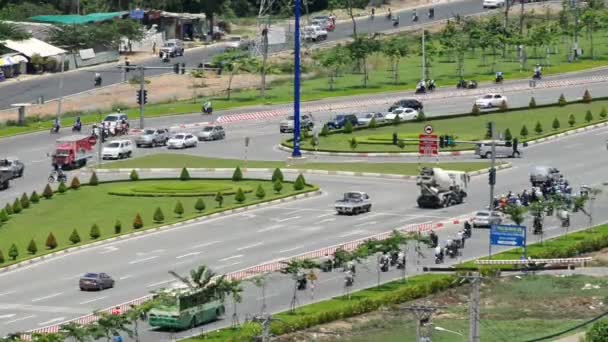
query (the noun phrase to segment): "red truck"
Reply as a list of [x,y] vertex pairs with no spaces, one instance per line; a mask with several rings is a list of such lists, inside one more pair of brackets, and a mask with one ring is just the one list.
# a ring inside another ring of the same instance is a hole
[[92,157],[93,148],[96,143],[96,139],[94,136],[80,135],[72,135],[64,137],[57,140],[55,150],[52,156],[53,168],[60,167],[63,169],[72,169],[81,167],[86,165],[88,159]]

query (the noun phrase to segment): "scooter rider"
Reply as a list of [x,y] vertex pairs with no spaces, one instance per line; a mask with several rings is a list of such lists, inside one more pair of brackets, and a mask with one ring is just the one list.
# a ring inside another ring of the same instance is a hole
[[212,104],[210,100],[207,100],[203,105],[203,113],[206,114],[212,114],[213,109],[212,108]]
[[438,244],[435,248],[434,254],[435,256],[435,262],[438,264],[442,262],[443,262],[444,252],[443,254],[443,250]]
[[404,269],[405,267],[406,261],[406,257],[404,252],[403,251],[399,251],[399,252],[397,255],[397,268],[400,269]]
[[498,71],[496,72],[495,81],[497,83],[501,83],[504,79],[503,73],[502,71]]
[[388,9],[387,18],[388,20],[392,20],[392,13],[391,8]]
[[346,271],[345,272],[345,286],[349,287],[353,285],[354,281],[354,273],[348,270]]
[[95,86],[101,86],[102,82],[102,78],[100,73],[98,72],[97,71],[94,75],[94,80]]
[[58,133],[60,129],[61,126],[59,118],[56,117],[53,123],[52,132],[54,133]]
[[431,247],[435,248],[436,247],[438,246],[438,238],[437,234],[433,231],[431,231],[429,235],[429,237],[431,241]]
[[72,130],[80,132],[82,127],[82,125],[80,117],[77,117]]
[[542,68],[539,63],[538,63],[534,69],[534,73],[533,78],[538,79],[540,79],[542,76]]
[[301,271],[296,274],[297,288],[299,290],[305,290],[307,286],[307,281],[306,276],[303,271],[302,273]]
[[354,263],[352,260],[347,262],[345,267],[345,271],[351,272],[354,276],[356,273],[356,268]]
[[400,16],[396,16],[393,20],[393,26],[396,27],[399,25],[400,20]]
[[416,9],[414,9],[413,12],[412,17],[412,21],[414,22],[418,21],[418,17]]
[[433,18],[434,18],[435,11],[433,7],[431,7],[430,9],[429,7],[428,14],[428,18],[432,19]]
[[464,234],[465,238],[470,238],[472,235],[472,229],[471,225],[467,219],[464,224]]
[[379,266],[381,271],[383,272],[387,272],[389,268],[389,258],[387,254],[385,253],[383,253],[379,260]]

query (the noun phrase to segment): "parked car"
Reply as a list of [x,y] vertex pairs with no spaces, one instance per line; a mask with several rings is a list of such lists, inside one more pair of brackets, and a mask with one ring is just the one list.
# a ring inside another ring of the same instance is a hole
[[483,108],[499,107],[502,103],[503,101],[508,104],[508,101],[506,97],[500,94],[492,93],[494,94],[487,94],[482,97],[477,99],[475,103],[478,107]]
[[385,118],[384,114],[371,112],[372,113],[366,113],[361,116],[358,117],[358,123],[361,125],[369,125],[369,124],[373,118],[377,124],[383,123],[385,122]]
[[210,125],[203,128],[203,130],[197,133],[198,142],[199,141],[200,141],[220,140],[225,138],[225,131],[223,127],[221,126],[214,125]]
[[500,224],[502,221],[502,217],[500,213],[495,211],[482,210],[477,212],[476,213],[472,221],[472,225],[474,228],[483,227],[490,227],[494,224]]
[[136,146],[139,147],[146,146],[150,147],[159,146],[165,145],[169,138],[169,133],[168,129],[145,129],[142,134],[136,137],[135,142]]
[[330,32],[335,30],[335,26],[331,20],[327,17],[326,17],[320,16],[322,17],[314,17],[311,22],[310,24],[313,25],[318,26],[324,29],[329,32]]
[[[510,142],[500,141],[495,142],[495,157],[519,158],[522,154],[520,149],[514,150],[513,146]],[[483,158],[488,158],[488,159],[492,157],[492,146],[491,141],[483,141],[476,144],[475,150],[475,154]]]
[[304,27],[302,31],[303,39],[307,41],[311,41],[315,42],[322,41],[327,39],[328,32],[326,30],[319,26],[313,25],[308,26]]
[[16,158],[12,157],[8,158],[2,159],[0,161],[0,171],[3,172],[9,172],[12,176],[12,178],[18,178],[23,176],[24,170],[24,164]]
[[100,291],[109,288],[113,288],[115,284],[114,278],[105,273],[87,273],[81,277],[79,281],[79,286],[81,291],[94,290],[98,290]]
[[190,133],[177,133],[167,141],[167,147],[170,149],[175,148],[179,148],[196,147],[198,142],[197,137]]
[[400,119],[400,120],[405,121],[410,120],[414,120],[418,118],[418,111],[414,110],[416,109],[399,107],[395,109],[391,112],[385,115],[385,119],[388,121],[396,120],[395,119],[398,115]]
[[496,8],[503,7],[505,4],[505,0],[484,0],[482,4],[483,8]]
[[247,51],[252,42],[251,40],[246,40],[239,36],[231,36],[226,43],[226,51],[230,51],[239,50]]
[[105,146],[103,147],[102,154],[102,159],[121,159],[131,157],[133,149],[132,144],[130,140],[115,140],[110,142]]
[[[288,115],[285,120],[280,121],[280,132],[283,133],[293,132],[294,126],[294,115]],[[313,119],[312,115],[307,115],[305,114],[300,116],[300,129],[312,129],[314,125]]]
[[117,124],[123,121],[128,122],[128,117],[126,114],[120,113],[113,113],[107,115],[102,122],[102,127],[105,126],[109,128],[109,129],[113,129],[116,128]]
[[400,107],[411,108],[416,110],[419,111],[423,109],[423,104],[419,101],[415,99],[401,99],[393,104],[391,107],[389,107],[388,111],[391,112],[395,109]]
[[346,123],[346,122],[350,122],[354,126],[358,125],[358,119],[356,115],[354,114],[345,114],[341,115],[338,115],[330,121],[326,123],[329,129],[340,129],[344,127]]
[[168,53],[170,57],[183,56],[184,54],[184,42],[178,39],[170,39],[165,42],[165,44],[161,47],[159,55],[160,54],[161,56],[163,52],[167,52]]

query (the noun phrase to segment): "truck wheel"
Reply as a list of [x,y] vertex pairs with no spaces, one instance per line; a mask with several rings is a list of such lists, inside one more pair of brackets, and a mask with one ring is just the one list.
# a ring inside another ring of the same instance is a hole
[[492,157],[492,153],[490,152],[486,152],[484,156],[484,158],[489,159]]

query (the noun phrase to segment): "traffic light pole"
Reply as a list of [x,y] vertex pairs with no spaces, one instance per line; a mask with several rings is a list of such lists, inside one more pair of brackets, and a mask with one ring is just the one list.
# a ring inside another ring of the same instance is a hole
[[144,94],[145,78],[144,74],[145,70],[143,66],[139,66],[140,74],[140,95],[141,99],[140,104],[140,129],[144,129],[144,107],[145,103],[144,98]]

